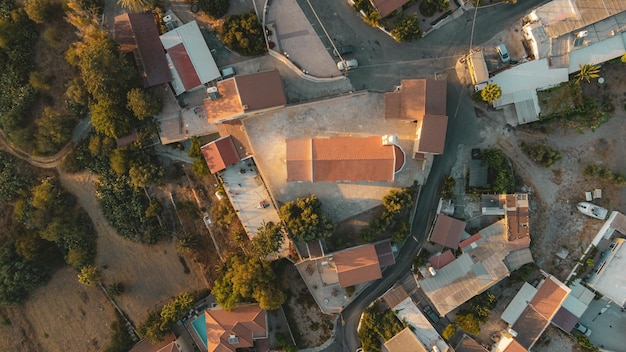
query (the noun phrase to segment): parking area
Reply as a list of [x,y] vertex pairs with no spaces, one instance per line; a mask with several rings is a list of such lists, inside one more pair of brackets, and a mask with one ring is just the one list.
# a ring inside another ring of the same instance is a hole
[[396,174],[394,182],[373,182],[331,183],[325,182],[309,183],[287,182],[286,161],[286,138],[306,138],[318,136],[348,136],[359,137],[390,134],[398,136],[398,144],[409,156],[413,149],[416,124],[384,119],[384,94],[367,92],[363,92],[318,102],[289,106],[282,110],[258,115],[242,121],[261,174],[277,202],[285,202],[315,193],[322,202],[323,207],[333,221],[337,222],[382,204],[380,199],[392,189],[411,185],[416,180],[423,185],[429,168],[422,171],[417,161],[407,158],[405,167]]
[[590,341],[595,345],[601,348],[611,351],[623,351],[626,344],[626,336],[623,331],[626,331],[626,312],[623,312],[620,307],[603,299],[592,301],[587,310],[583,315],[580,320],[582,324],[591,329],[592,333],[589,337]]

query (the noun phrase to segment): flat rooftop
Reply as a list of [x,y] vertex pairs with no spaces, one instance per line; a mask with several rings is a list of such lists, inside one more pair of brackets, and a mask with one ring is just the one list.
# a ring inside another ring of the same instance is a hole
[[615,238],[604,256],[605,259],[597,265],[593,275],[587,281],[587,285],[599,292],[623,308],[626,304],[626,275],[623,274],[626,267],[626,248],[624,240],[620,238]]
[[274,207],[268,192],[262,178],[257,172],[256,166],[252,158],[248,158],[228,167],[220,173],[224,181],[224,188],[248,236],[252,239],[257,233],[258,229],[265,222],[270,222],[280,223],[280,218],[277,209]]

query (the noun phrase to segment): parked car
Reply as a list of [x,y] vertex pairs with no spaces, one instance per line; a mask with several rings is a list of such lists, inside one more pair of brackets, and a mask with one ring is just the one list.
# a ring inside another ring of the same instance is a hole
[[355,59],[351,59],[349,60],[344,60],[337,63],[337,68],[341,71],[346,71],[358,67],[358,61]]
[[510,57],[507,49],[505,45],[503,44],[499,44],[496,48],[496,52],[499,54],[500,58],[500,59],[503,63],[507,63],[510,61]]
[[589,337],[591,334],[591,329],[579,323],[576,323],[574,329],[577,330],[582,333],[586,336]]
[[333,54],[336,58],[337,57],[340,55],[346,55],[352,53],[354,50],[353,46],[349,45],[347,45],[343,46],[337,47],[337,50],[333,50]]
[[431,306],[428,305],[424,307],[423,311],[429,319],[430,318],[434,323],[438,323],[439,321],[439,317],[433,310]]
[[221,73],[222,79],[226,79],[235,76],[236,73],[233,67],[226,67],[221,70]]

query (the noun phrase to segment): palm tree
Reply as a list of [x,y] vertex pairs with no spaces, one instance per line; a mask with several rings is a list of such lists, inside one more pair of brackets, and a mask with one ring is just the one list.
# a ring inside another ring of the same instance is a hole
[[137,13],[146,11],[147,8],[154,6],[154,0],[117,0],[118,4],[129,12],[132,13]]
[[601,66],[593,64],[589,64],[579,65],[580,72],[576,75],[577,80],[576,81],[578,84],[583,79],[590,83],[590,80],[594,78],[598,78],[599,77],[599,73]]
[[195,234],[182,234],[179,238],[176,244],[176,248],[179,253],[183,254],[187,254],[192,253],[200,248],[201,244],[201,240],[199,235]]
[[481,96],[484,102],[492,103],[501,97],[502,92],[500,87],[496,84],[492,83],[489,83],[481,92]]

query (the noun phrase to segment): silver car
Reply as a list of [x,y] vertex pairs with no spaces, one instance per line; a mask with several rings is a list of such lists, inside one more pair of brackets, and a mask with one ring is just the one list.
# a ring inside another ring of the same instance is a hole
[[358,66],[358,61],[355,59],[352,59],[348,60],[344,60],[337,63],[337,68],[341,71],[345,71],[359,67]]

